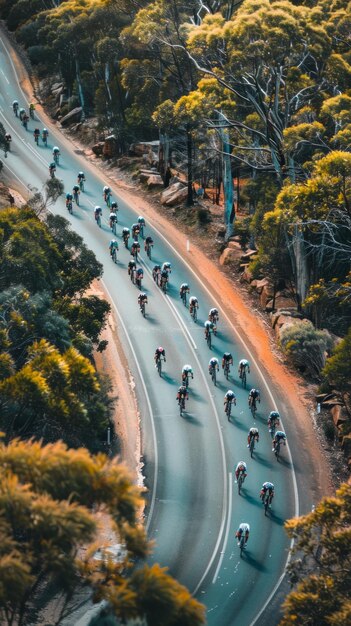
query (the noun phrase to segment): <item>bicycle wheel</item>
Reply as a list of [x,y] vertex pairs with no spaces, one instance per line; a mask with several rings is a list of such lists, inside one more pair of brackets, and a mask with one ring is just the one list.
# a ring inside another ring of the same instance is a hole
[[267,512],[269,504],[269,495],[267,494],[265,496],[264,503],[265,517],[267,514]]
[[229,401],[228,400],[226,408],[226,412],[228,419],[229,422],[231,415],[231,407],[232,403]]
[[242,557],[243,552],[245,548],[245,538],[243,534],[240,540],[240,557]]
[[276,457],[277,461],[279,460],[280,450],[280,442],[276,442],[278,443],[276,444],[274,452]]
[[215,386],[216,386],[216,370],[214,367],[212,370],[212,380]]
[[252,417],[255,418],[255,414],[257,409],[256,408],[256,404],[255,402],[251,402],[251,407],[250,407],[251,409]]
[[229,378],[229,371],[230,369],[228,364],[226,364],[225,367],[225,374],[227,381]]
[[142,303],[142,307],[141,308],[143,317],[145,318],[145,303]]
[[238,479],[238,493],[240,496],[241,492],[242,485],[244,481],[242,473],[240,472]]
[[246,372],[244,369],[244,373],[243,371],[241,379],[243,388],[246,388]]
[[101,219],[100,215],[99,215],[96,221],[97,221],[98,226],[101,228]]
[[211,333],[209,332],[206,338],[207,344],[207,345],[211,350]]
[[160,378],[162,374],[162,366],[161,359],[160,357],[157,361],[157,368]]
[[253,457],[253,453],[255,446],[255,442],[254,437],[251,437],[250,442],[250,447],[249,447],[251,459]]

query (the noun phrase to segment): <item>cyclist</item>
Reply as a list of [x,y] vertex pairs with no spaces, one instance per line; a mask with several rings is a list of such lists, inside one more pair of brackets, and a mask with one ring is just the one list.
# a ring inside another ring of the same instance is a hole
[[189,377],[191,376],[192,380],[194,378],[192,366],[188,364],[185,364],[182,369],[182,380],[183,384],[187,387],[188,385]]
[[229,366],[232,365],[233,365],[233,358],[231,353],[230,352],[226,352],[223,354],[222,361],[222,370],[223,368],[224,370],[226,365],[228,368],[228,374],[230,370]]
[[56,168],[56,164],[53,162],[52,161],[49,165],[49,173],[51,178],[53,178],[55,174]]
[[241,523],[235,535],[238,540],[238,546],[240,545],[240,541],[242,537],[243,533],[245,537],[245,545],[247,544],[250,532],[250,527],[248,523]]
[[10,133],[6,133],[5,136],[5,151],[10,151],[11,141],[12,141],[12,137]]
[[128,274],[130,277],[131,281],[133,281],[134,273],[136,270],[136,263],[134,259],[132,257],[128,263]]
[[158,360],[163,358],[164,362],[166,362],[166,357],[164,348],[160,346],[156,349],[154,357],[155,363],[155,367],[157,367],[157,364]]
[[122,230],[122,237],[126,248],[128,248],[128,241],[130,236],[130,232],[129,228],[125,227]]
[[259,432],[257,428],[253,427],[251,428],[250,429],[248,435],[248,444],[247,446],[249,449],[252,439],[254,439],[254,442],[259,442]]
[[25,110],[24,108],[20,108],[19,111],[19,117],[20,121],[23,121],[23,118],[25,114]]
[[176,398],[180,404],[181,399],[184,398],[184,400],[188,400],[188,393],[187,388],[183,385],[181,385],[178,390]]
[[256,407],[256,404],[257,400],[260,404],[260,392],[258,389],[252,388],[249,393],[248,400],[250,409],[252,406]]
[[39,128],[35,128],[33,133],[35,141],[37,144],[38,146],[39,144],[40,132]]
[[101,219],[102,215],[102,210],[100,206],[95,206],[94,211],[94,216],[96,221],[98,222],[99,218]]
[[215,326],[219,318],[219,314],[217,308],[211,308],[209,312],[208,318]]
[[270,413],[267,421],[269,429],[269,432],[275,432],[276,428],[280,425],[280,416],[279,412],[275,411],[271,411]]
[[140,307],[140,310],[142,310],[142,306],[144,303],[144,307],[148,302],[148,298],[146,293],[143,292],[139,294],[138,299],[138,303]]
[[34,103],[30,103],[29,106],[29,113],[31,118],[34,119],[34,113],[35,107]]
[[71,205],[72,205],[73,197],[71,193],[66,193],[66,208],[70,207],[68,206]]
[[132,223],[132,236],[137,239],[140,233],[140,225],[138,223],[134,223],[133,225]]
[[18,114],[19,104],[17,100],[14,100],[12,104],[14,114],[15,114],[17,118],[18,116]]
[[144,230],[145,226],[146,226],[144,217],[140,216],[139,216],[137,221],[138,221],[140,232],[141,237],[144,237]]
[[239,461],[237,465],[235,471],[235,476],[237,481],[241,472],[242,476],[243,474],[243,478],[247,478],[247,466],[245,462],[241,461]]
[[228,390],[225,395],[224,398],[224,409],[226,413],[227,409],[228,402],[230,402],[234,403],[235,406],[236,404],[236,397],[233,391],[232,390]]
[[271,508],[271,504],[274,496],[274,484],[270,482],[266,481],[268,482],[263,483],[260,493],[260,497],[262,501],[263,503],[266,495],[268,491],[269,499],[269,508]]
[[208,369],[209,370],[209,374],[212,375],[213,368],[219,372],[219,363],[217,358],[216,357],[212,357],[209,362]]
[[77,177],[77,182],[79,185],[81,191],[84,191],[84,185],[86,178],[85,180],[85,175],[83,171],[79,171]]
[[112,258],[117,255],[116,254],[119,249],[118,242],[114,239],[113,239],[110,241],[109,248],[111,258]]
[[56,163],[59,164],[59,160],[60,152],[59,148],[56,146],[54,146],[53,149],[53,158]]
[[136,271],[136,283],[141,289],[141,285],[143,277],[143,270],[142,268],[138,268]]
[[192,316],[193,310],[193,308],[199,309],[199,306],[197,297],[193,296],[192,295],[189,299],[189,311]]
[[151,254],[151,250],[154,244],[153,240],[151,236],[147,236],[145,240],[144,247],[145,250],[149,257]]
[[74,199],[77,205],[79,205],[79,200],[80,188],[78,184],[75,184],[72,190]]
[[42,140],[44,145],[47,146],[47,142],[48,136],[49,134],[47,129],[45,127],[42,131]]
[[115,224],[117,223],[117,214],[112,210],[112,206],[111,209],[111,211],[109,217],[109,224],[111,229],[113,229]]
[[106,184],[103,188],[103,195],[104,201],[105,201],[108,206],[109,204],[111,193],[111,189]]
[[163,270],[161,271],[166,271],[169,275],[171,272],[171,263],[169,262],[164,262],[161,269]]
[[279,441],[280,445],[282,442],[285,446],[287,438],[286,435],[283,431],[278,431],[280,430],[276,431],[275,436],[273,440],[273,446],[272,451],[275,451],[276,446]]
[[189,286],[187,283],[182,283],[180,287],[180,289],[179,293],[180,297],[183,301],[186,306],[186,299],[187,293],[188,295],[190,291]]
[[238,368],[239,378],[241,379],[245,370],[246,370],[247,367],[247,372],[250,373],[250,367],[249,362],[245,359],[241,359],[239,362]]
[[155,264],[153,268],[152,273],[153,278],[157,285],[159,286],[160,282],[160,278],[161,268],[159,264]]
[[138,241],[136,240],[134,240],[131,246],[131,255],[137,257],[137,256],[140,251],[140,245]]
[[168,282],[168,272],[165,270],[161,270],[159,280],[159,286],[163,289],[165,289]]
[[22,123],[25,129],[27,130],[28,120],[29,122],[29,117],[25,111],[22,117]]
[[112,201],[114,202],[111,202],[111,210],[113,210],[117,215],[118,209],[119,211],[118,207],[118,203],[116,201]]
[[209,335],[209,334],[213,332],[215,327],[214,326],[213,322],[206,320],[204,324],[205,330],[205,335],[206,341]]

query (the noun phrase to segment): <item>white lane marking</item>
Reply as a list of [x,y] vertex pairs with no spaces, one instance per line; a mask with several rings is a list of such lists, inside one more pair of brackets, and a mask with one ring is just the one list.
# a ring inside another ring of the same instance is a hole
[[8,85],[9,84],[10,84],[8,79],[3,70],[2,69],[0,70],[5,79]]
[[[227,527],[228,525],[228,501],[227,473],[226,468],[227,465],[224,442],[220,421],[213,394],[211,393],[208,381],[202,367],[194,345],[194,341],[189,332],[185,324],[181,323],[180,327],[196,361],[210,400],[215,417],[222,457],[223,485],[223,493],[222,516],[220,528],[215,546],[206,568],[200,580],[192,593],[195,595],[206,577],[212,566],[217,554],[227,520]],[[178,313],[168,295],[167,295],[160,289],[161,296],[163,296],[176,320],[179,320]],[[142,261],[148,273],[152,276],[151,271],[143,259],[139,256],[140,261]]]
[[47,167],[48,167],[48,161],[45,161],[40,154],[39,155],[33,146],[29,144],[26,140],[21,137],[14,126],[9,122],[7,117],[6,117],[2,111],[0,111],[0,114],[6,122],[6,127],[10,127],[12,131],[18,138],[23,145],[28,148],[37,159],[43,164]]
[[3,162],[4,169],[5,168],[7,168],[11,173],[23,186],[28,192],[30,191],[30,187],[24,183],[22,179],[18,177],[16,173],[8,166],[7,162]]
[[232,475],[230,471],[228,475],[229,476],[228,485],[229,492],[228,503],[228,513],[226,530],[222,549],[219,561],[212,581],[213,585],[216,582],[223,560],[227,545],[230,527],[232,508]]
[[11,57],[4,42],[2,38],[0,36],[0,41],[3,46],[4,49],[12,67],[16,80],[18,87],[21,92],[23,96],[25,101],[26,101],[27,97],[22,88],[19,82],[18,76]]

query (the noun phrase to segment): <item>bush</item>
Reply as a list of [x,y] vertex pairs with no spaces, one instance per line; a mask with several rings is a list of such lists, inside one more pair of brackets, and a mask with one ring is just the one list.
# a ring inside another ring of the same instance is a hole
[[330,386],[336,387],[342,391],[351,391],[351,327],[342,341],[334,348],[332,356],[327,359],[323,372]]
[[259,257],[255,257],[250,263],[249,266],[249,270],[252,274],[253,279],[259,279],[263,277],[263,274],[261,262]]
[[324,330],[316,330],[311,322],[296,322],[282,331],[280,343],[284,352],[295,366],[302,369],[303,371],[307,370],[310,374],[319,376],[325,364],[326,356],[326,352],[331,349],[332,344],[332,340],[328,332]]
[[198,208],[197,211],[197,219],[200,226],[205,226],[211,222],[212,220],[211,214],[209,210],[205,208]]
[[324,434],[327,440],[332,441],[334,441],[335,437],[335,429],[334,424],[332,420],[329,419],[324,422],[323,423],[323,428]]

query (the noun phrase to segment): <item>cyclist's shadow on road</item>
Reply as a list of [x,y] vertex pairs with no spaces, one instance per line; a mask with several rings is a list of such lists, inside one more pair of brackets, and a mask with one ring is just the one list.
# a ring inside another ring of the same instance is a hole
[[257,570],[261,572],[266,572],[267,570],[263,563],[259,561],[253,557],[252,553],[245,549],[242,556],[242,559],[247,562],[247,564],[253,567]]
[[236,426],[241,430],[248,432],[249,428],[249,427],[242,423],[235,415],[231,414],[231,415],[228,421],[235,426]]
[[257,461],[257,462],[266,467],[268,467],[271,469],[273,469],[274,465],[273,458],[272,460],[268,460],[260,453],[255,450],[254,453],[254,457]]
[[263,510],[263,506],[261,500],[257,497],[259,496],[255,497],[251,496],[244,486],[241,490],[242,495],[248,503],[253,505],[259,508],[262,508]]
[[181,417],[187,422],[192,425],[200,427],[203,427],[203,423],[193,415],[194,414],[189,413],[185,410],[183,413],[183,415]]
[[279,516],[275,514],[273,510],[270,510],[268,514],[267,513],[267,517],[271,519],[271,521],[281,526],[283,526],[285,522],[285,520]]
[[174,378],[170,376],[166,373],[163,370],[162,373],[162,379],[169,384],[170,384],[173,386],[179,386],[178,381]]

